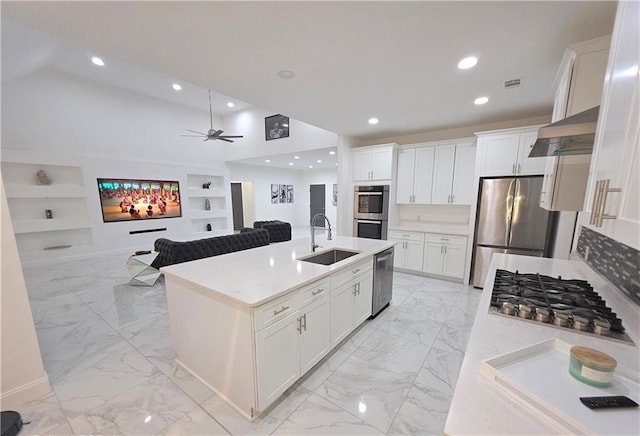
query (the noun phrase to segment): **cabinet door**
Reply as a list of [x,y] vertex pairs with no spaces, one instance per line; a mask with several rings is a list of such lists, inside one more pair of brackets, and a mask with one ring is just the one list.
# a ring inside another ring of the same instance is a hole
[[406,241],[399,239],[392,238],[388,238],[389,241],[397,242],[394,248],[394,268],[404,268],[405,262],[405,247]]
[[407,204],[412,203],[414,177],[415,159],[416,149],[401,149],[398,153],[396,188],[396,204]]
[[356,279],[357,291],[354,301],[353,328],[357,327],[371,315],[372,309],[373,276],[373,272],[369,272]]
[[433,274],[441,274],[443,266],[444,244],[428,242],[424,244],[424,249],[423,272]]
[[476,151],[476,147],[472,144],[456,145],[454,172],[453,178],[452,204],[469,205],[472,203],[473,195],[473,184],[475,167]]
[[366,150],[364,151],[352,151],[351,157],[352,161],[352,181],[365,181],[370,180],[371,160],[370,150]]
[[331,347],[333,348],[345,338],[353,329],[354,298],[355,296],[355,281],[350,281],[331,292],[330,300],[331,298],[331,323],[330,327],[331,335]]
[[392,147],[386,147],[381,149],[376,149],[371,151],[371,163],[370,168],[372,173],[371,180],[390,180],[392,176]]
[[404,264],[406,269],[417,271],[422,271],[423,257],[424,245],[422,242],[408,241],[406,243],[406,248],[404,256]]
[[534,131],[521,134],[520,137],[519,149],[520,155],[517,170],[517,175],[541,175],[545,173],[545,169],[549,158],[545,157],[540,157],[532,158],[528,157],[531,150],[538,136],[538,131]]
[[299,340],[298,324],[299,312],[296,311],[287,317],[257,333],[256,338],[256,349],[258,384],[258,407],[262,410],[276,399],[300,377],[300,364],[298,344]]
[[465,255],[465,251],[466,245],[458,244],[445,244],[444,249],[444,253],[442,273],[443,275],[462,279],[464,275]]
[[331,346],[330,341],[330,333],[329,329],[330,321],[330,313],[329,298],[323,298],[312,303],[300,310],[302,333],[300,336],[300,357],[301,375],[305,373],[324,357],[329,351]]
[[511,175],[515,175],[515,166],[517,162],[520,136],[519,134],[505,134],[503,135],[487,135],[482,138],[482,143],[480,172],[480,176],[490,176]]
[[451,204],[451,199],[455,154],[455,145],[447,146],[435,146],[434,167],[433,185],[432,194],[432,204]]
[[434,160],[434,147],[424,147],[416,149],[415,161],[414,190],[414,203],[419,204],[431,204],[432,200],[432,191]]

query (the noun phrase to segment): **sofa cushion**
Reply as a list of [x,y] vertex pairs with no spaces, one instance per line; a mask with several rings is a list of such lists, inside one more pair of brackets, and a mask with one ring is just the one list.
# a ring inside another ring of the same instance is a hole
[[165,238],[161,238],[155,241],[154,248],[159,254],[151,265],[156,268],[219,255],[252,248],[268,245],[270,241],[268,231],[263,229],[254,229],[254,231],[230,235],[226,235],[190,241],[172,241]]
[[254,228],[259,228],[266,229],[269,233],[271,243],[287,241],[292,239],[291,227],[290,223],[284,222],[277,220],[270,221],[254,221]]

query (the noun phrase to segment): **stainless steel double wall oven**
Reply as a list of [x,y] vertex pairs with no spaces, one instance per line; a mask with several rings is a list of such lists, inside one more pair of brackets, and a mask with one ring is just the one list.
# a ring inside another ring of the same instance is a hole
[[354,236],[364,238],[387,240],[389,201],[389,185],[371,185],[369,186],[355,186],[354,191]]

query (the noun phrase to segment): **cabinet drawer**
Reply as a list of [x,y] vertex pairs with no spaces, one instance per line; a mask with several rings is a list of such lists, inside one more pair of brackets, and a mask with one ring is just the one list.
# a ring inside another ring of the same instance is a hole
[[345,269],[334,274],[331,278],[331,288],[335,289],[352,279],[364,273],[373,269],[373,262],[372,257],[366,260],[353,265]]
[[395,230],[391,230],[388,234],[388,238],[391,239],[416,241],[417,242],[424,242],[424,233],[420,232],[411,232]]
[[318,281],[306,286],[299,291],[298,290],[297,296],[298,300],[297,307],[301,308],[310,303],[316,300],[320,299],[329,295],[330,287],[329,279],[328,279]]
[[427,234],[425,242],[430,243],[440,244],[455,245],[466,245],[467,238],[463,236],[445,235],[431,234]]
[[254,313],[255,331],[257,332],[279,320],[283,319],[293,312],[297,310],[296,300],[297,292],[293,292],[274,301],[265,304],[254,309]]

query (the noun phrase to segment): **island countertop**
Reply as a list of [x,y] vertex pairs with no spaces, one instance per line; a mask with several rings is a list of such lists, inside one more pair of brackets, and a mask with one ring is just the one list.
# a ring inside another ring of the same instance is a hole
[[315,249],[317,254],[332,248],[339,248],[361,252],[356,255],[329,266],[298,260],[312,254],[310,238],[306,238],[271,244],[270,245],[192,261],[160,268],[167,279],[185,282],[197,286],[205,292],[213,292],[219,296],[249,307],[256,307],[298,288],[363,260],[395,245],[393,241],[378,240],[337,236],[328,242],[325,236],[318,233],[315,241],[323,247]]
[[[617,359],[619,366],[624,366],[633,371],[638,371],[640,363],[638,342],[640,330],[640,309],[611,285],[594,272],[583,262],[498,254],[493,257],[456,386],[444,431],[447,435],[470,434],[549,434],[559,433],[557,429],[544,422],[522,405],[515,401],[479,373],[481,361],[554,337],[574,345],[581,345],[604,351]],[[636,345],[628,345],[595,336],[580,334],[568,329],[559,329],[488,313],[495,272],[497,268],[524,273],[535,273],[566,278],[587,280],[619,317]],[[637,400],[640,393],[636,392],[628,395]]]

